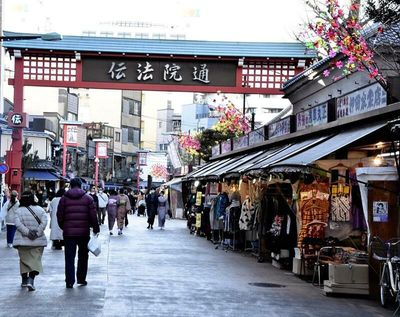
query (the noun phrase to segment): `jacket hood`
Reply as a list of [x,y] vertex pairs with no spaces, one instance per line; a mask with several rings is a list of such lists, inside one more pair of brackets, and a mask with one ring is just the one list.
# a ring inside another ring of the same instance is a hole
[[70,189],[63,195],[71,199],[79,199],[85,195],[86,193],[83,189],[79,188],[74,188]]

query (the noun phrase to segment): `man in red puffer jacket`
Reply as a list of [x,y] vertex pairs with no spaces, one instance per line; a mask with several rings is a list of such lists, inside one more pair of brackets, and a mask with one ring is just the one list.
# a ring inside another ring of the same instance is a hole
[[75,262],[76,250],[78,246],[78,265],[76,275],[78,285],[87,285],[86,278],[88,267],[88,250],[87,245],[90,239],[90,226],[95,234],[100,232],[96,211],[96,207],[94,203],[93,198],[88,195],[81,188],[81,182],[77,177],[70,181],[70,188],[60,200],[57,211],[57,218],[59,226],[63,231],[65,247],[65,272],[66,278],[65,280],[67,288],[72,288],[75,281]]

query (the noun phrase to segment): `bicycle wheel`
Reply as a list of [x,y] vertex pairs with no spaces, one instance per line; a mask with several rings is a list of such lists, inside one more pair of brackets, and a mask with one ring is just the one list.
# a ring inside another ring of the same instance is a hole
[[380,286],[380,300],[381,304],[383,307],[387,307],[392,300],[392,298],[390,290],[390,282],[389,271],[386,265],[385,265],[383,270],[382,275]]

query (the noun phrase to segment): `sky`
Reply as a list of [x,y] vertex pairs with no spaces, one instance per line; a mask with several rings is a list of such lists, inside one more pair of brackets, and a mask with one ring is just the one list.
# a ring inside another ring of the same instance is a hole
[[188,39],[210,40],[247,41],[258,41],[262,42],[277,41],[295,41],[294,33],[299,30],[299,25],[306,21],[306,7],[303,0],[166,0],[115,0],[111,1],[97,0],[3,0],[3,30],[29,32],[56,32],[66,35],[81,35],[83,29],[104,28],[100,23],[118,20],[138,21],[165,24],[171,26],[184,29]]

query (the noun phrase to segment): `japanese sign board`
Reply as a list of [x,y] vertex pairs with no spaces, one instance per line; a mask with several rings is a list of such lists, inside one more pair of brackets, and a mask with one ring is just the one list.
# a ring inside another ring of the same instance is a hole
[[306,129],[307,128],[317,126],[321,124],[329,122],[328,121],[328,105],[327,103],[323,103],[323,104],[316,106],[296,114],[296,127],[297,131]]
[[108,158],[107,152],[108,148],[108,143],[106,142],[96,142],[96,157],[99,158]]
[[66,145],[71,146],[78,146],[78,126],[74,125],[68,125],[66,124],[64,128],[64,131],[66,139]]
[[378,82],[365,88],[359,90],[337,99],[336,110],[336,115],[337,119],[351,116],[363,113],[380,108],[387,106],[387,93]]
[[28,117],[26,113],[14,112],[9,112],[8,115],[8,126],[12,128],[27,128],[28,126]]
[[264,128],[262,128],[252,131],[248,134],[249,138],[249,146],[261,143],[265,140],[265,137]]
[[212,156],[216,156],[220,154],[220,144],[217,145],[212,147]]
[[373,201],[373,222],[388,222],[388,202],[386,201]]
[[232,151],[232,143],[231,139],[228,139],[228,140],[221,143],[221,154],[227,153],[231,151]]
[[274,123],[269,124],[268,127],[268,139],[272,138],[285,135],[290,134],[291,130],[291,122],[290,117],[287,117]]
[[249,141],[248,135],[246,135],[233,139],[233,148],[234,150],[246,147],[248,146],[248,139]]
[[200,61],[196,62],[184,60],[179,60],[127,59],[91,58],[87,58],[83,60],[83,81],[92,82],[112,82],[146,84],[181,85],[188,85],[201,86],[205,85],[234,87],[236,84],[236,75],[237,63],[233,62],[227,62],[221,63],[217,61]]

